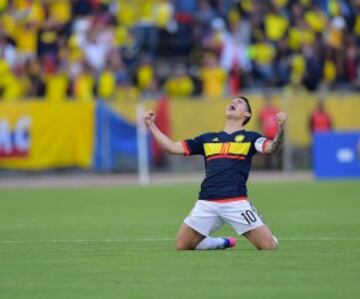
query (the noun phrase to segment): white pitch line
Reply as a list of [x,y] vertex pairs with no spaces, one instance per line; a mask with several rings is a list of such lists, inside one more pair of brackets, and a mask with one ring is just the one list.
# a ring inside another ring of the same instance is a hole
[[306,242],[311,241],[360,241],[360,237],[354,236],[356,237],[313,237],[305,238],[307,237],[301,238],[278,238],[279,241],[302,241]]
[[[66,240],[62,239],[44,240],[0,240],[0,244],[5,244],[18,243],[22,244],[51,243],[94,243],[101,242],[110,243],[115,242],[113,243],[120,242],[161,242],[174,241],[174,238],[138,238],[136,239],[103,239],[99,240],[89,239],[72,239]],[[311,237],[309,238],[277,238],[281,241],[359,241],[360,237]]]
[[33,240],[35,241],[27,240],[0,240],[0,244],[3,243],[56,243],[85,243],[106,242],[158,242],[169,241],[173,241],[173,239],[169,238],[141,238],[137,239],[103,239],[99,240],[87,239],[72,239],[66,240],[62,239],[46,240]]

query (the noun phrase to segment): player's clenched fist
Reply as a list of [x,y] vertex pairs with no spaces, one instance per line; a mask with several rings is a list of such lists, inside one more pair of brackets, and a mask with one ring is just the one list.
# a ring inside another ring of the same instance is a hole
[[284,112],[281,111],[276,114],[278,124],[280,125],[284,125],[287,119],[287,114]]
[[149,126],[154,123],[155,119],[155,113],[152,111],[149,111],[145,112],[145,113],[143,117],[144,122],[146,126]]

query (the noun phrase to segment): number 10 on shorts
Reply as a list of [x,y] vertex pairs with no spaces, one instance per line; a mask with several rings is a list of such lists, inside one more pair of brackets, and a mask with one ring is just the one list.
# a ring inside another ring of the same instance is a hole
[[245,212],[241,213],[241,214],[248,224],[251,224],[256,222],[257,220],[256,216],[254,214],[251,210],[246,210]]

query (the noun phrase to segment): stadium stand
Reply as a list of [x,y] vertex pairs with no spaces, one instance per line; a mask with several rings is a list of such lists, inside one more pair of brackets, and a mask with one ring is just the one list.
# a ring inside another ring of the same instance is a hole
[[126,0],[57,0],[1,0],[0,5],[0,97],[7,101],[15,101],[22,98],[43,97],[50,101],[60,101],[70,97],[87,102],[97,98],[109,99],[130,95],[154,96],[163,93],[173,96],[189,97],[195,95],[214,97],[235,94],[245,88],[277,87],[292,86],[314,90],[323,85],[329,88],[358,90],[360,86],[359,46],[360,42],[360,1],[337,0],[311,1],[272,0],[268,1],[196,0]]

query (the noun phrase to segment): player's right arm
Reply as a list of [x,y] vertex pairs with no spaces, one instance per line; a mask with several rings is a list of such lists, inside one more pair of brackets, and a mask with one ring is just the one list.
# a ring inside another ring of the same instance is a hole
[[163,133],[159,130],[155,123],[155,113],[152,111],[148,111],[144,114],[143,119],[145,124],[149,130],[156,141],[163,150],[171,154],[176,154],[183,155],[185,154],[185,150],[181,142],[175,142],[173,141]]

